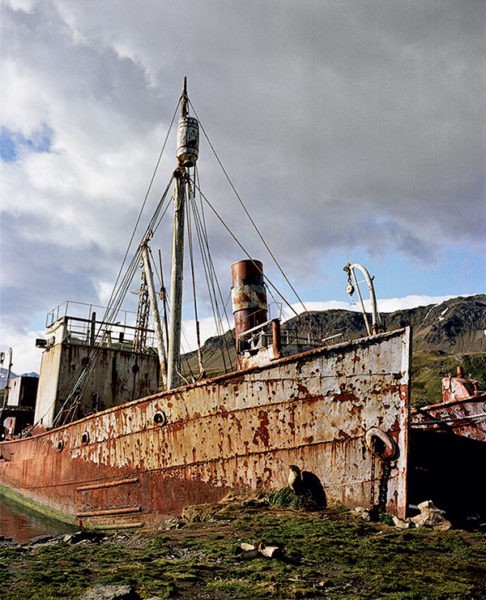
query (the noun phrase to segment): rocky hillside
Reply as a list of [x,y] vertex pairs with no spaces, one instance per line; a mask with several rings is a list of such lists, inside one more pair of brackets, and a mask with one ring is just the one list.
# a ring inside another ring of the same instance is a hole
[[[454,298],[440,304],[382,314],[386,331],[409,325],[413,327],[414,350],[451,354],[464,353],[486,352],[486,295]],[[344,339],[352,339],[366,335],[362,314],[343,310],[330,310],[322,312],[312,312],[302,315],[302,320],[322,337],[327,337],[341,332]],[[295,326],[296,318],[285,323],[284,328]]]
[[[424,405],[441,401],[440,382],[441,376],[456,372],[457,366],[463,366],[466,373],[486,382],[486,294],[467,297],[458,297],[439,304],[398,311],[382,315],[386,331],[409,325],[413,328],[412,386],[412,402],[417,405]],[[344,310],[329,310],[317,312],[309,312],[288,321],[282,327],[283,335],[288,331],[301,331],[304,337],[310,329],[313,339],[320,340],[340,334],[336,341],[359,338],[367,335],[361,313]],[[231,331],[222,336],[211,338],[203,346],[203,360],[208,376],[223,372],[223,349],[228,348],[230,356],[225,359],[227,363],[234,362],[234,344]],[[195,352],[185,356],[193,371],[196,363]]]

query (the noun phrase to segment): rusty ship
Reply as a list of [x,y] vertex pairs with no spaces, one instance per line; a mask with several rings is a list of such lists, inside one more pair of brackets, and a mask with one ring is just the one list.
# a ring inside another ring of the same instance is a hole
[[409,498],[412,504],[426,498],[433,498],[435,503],[447,512],[448,517],[456,523],[467,524],[467,520],[483,520],[486,516],[486,492],[480,482],[480,473],[486,463],[486,384],[474,378],[465,376],[463,368],[458,366],[456,376],[449,375],[441,378],[442,402],[418,408],[413,408],[410,413]]
[[[279,318],[271,318],[266,293],[272,285],[264,274],[262,263],[248,256],[232,265],[232,305],[236,364],[221,375],[207,374],[198,350],[195,361],[199,369],[195,377],[184,376],[181,364],[181,342],[184,236],[199,185],[195,172],[199,149],[199,124],[184,86],[178,106],[176,169],[124,275],[119,275],[109,306],[101,313],[92,306],[68,303],[48,314],[45,339],[37,341],[43,350],[33,426],[0,441],[0,492],[60,519],[93,528],[121,528],[153,526],[168,517],[179,514],[184,506],[219,501],[230,492],[269,492],[286,486],[290,466],[296,466],[318,478],[327,498],[351,507],[371,506],[405,518],[408,495],[410,328],[381,333],[375,323],[366,338],[330,344],[307,331],[305,336],[282,334]],[[171,189],[173,210],[173,233],[170,295],[156,293],[153,278],[154,264],[149,245]],[[142,265],[137,312],[133,319],[121,310],[121,289],[127,290]],[[204,230],[204,220],[196,215],[191,223]],[[167,314],[157,306],[168,304]]]

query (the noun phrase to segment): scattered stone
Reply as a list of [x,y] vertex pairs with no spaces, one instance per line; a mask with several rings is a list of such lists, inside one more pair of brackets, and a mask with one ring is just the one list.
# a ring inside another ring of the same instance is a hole
[[260,542],[257,549],[264,556],[270,558],[282,558],[282,551],[280,546],[267,546],[264,542]]
[[89,590],[82,595],[80,600],[141,600],[141,598],[137,592],[130,586],[126,585],[99,585]]
[[69,544],[77,544],[81,542],[90,541],[99,541],[100,536],[97,532],[85,530],[81,530],[71,534],[67,534],[62,537],[62,542]]
[[187,521],[180,517],[176,517],[163,521],[159,526],[159,530],[174,530],[181,529],[187,525]]
[[398,516],[393,516],[393,522],[396,528],[404,530],[407,529],[411,528],[412,525],[409,519],[404,520],[397,517]]
[[240,548],[244,551],[246,551],[255,550],[256,548],[254,544],[251,544],[245,543],[244,542],[240,544]]
[[254,559],[259,557],[260,555],[257,549],[252,549],[254,550],[246,550],[239,553],[238,556],[239,559],[248,560]]
[[54,536],[48,535],[42,535],[34,537],[30,541],[30,545],[32,545],[45,544],[49,542],[53,542],[55,540]]
[[452,525],[444,516],[445,512],[435,506],[431,500],[427,500],[417,505],[420,511],[420,514],[410,519],[416,527],[430,527],[442,531],[450,529]]
[[352,510],[353,513],[360,518],[364,520],[369,522],[371,520],[370,513],[370,509],[362,507],[357,507]]

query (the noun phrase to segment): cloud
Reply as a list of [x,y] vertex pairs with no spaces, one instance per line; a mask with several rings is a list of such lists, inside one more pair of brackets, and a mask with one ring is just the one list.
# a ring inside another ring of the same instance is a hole
[[[480,292],[472,278],[460,279],[465,264],[480,282],[486,212],[484,101],[484,34],[485,2],[377,2],[268,0],[240,3],[209,0],[181,4],[155,1],[103,0],[96,2],[4,0],[2,8],[1,196],[1,308],[4,319],[26,332],[33,317],[70,297],[100,303],[116,276],[177,102],[183,76],[188,75],[190,97],[202,123],[253,218],[293,282],[298,282],[310,300],[331,300],[336,290],[329,282],[327,261],[358,254],[374,264],[374,272],[394,261],[408,267],[380,282],[380,292],[390,295],[406,294],[412,290],[422,295]],[[252,255],[264,258],[262,246],[227,183],[221,177],[205,139],[201,134],[200,186]],[[227,263],[241,258],[242,251],[224,236],[221,224],[207,216],[217,271],[227,270]],[[173,136],[146,204],[150,215],[175,166]],[[451,270],[448,259],[453,249],[464,256]],[[268,275],[279,284],[281,277],[266,259]],[[159,240],[167,239],[169,224],[161,226]]]
[[[426,296],[411,295],[398,298],[382,298],[377,300],[379,313],[390,313],[402,310],[424,306],[440,304],[452,298],[454,296]],[[310,312],[314,311],[335,310],[349,310],[357,312],[361,312],[361,306],[355,301],[351,303],[342,301],[328,301],[324,302],[305,302],[305,310]],[[303,307],[299,304],[295,304],[291,306],[295,312],[299,314],[303,312]],[[369,300],[364,300],[365,309],[369,312],[371,304]],[[290,314],[287,310],[285,318],[291,318],[296,313]]]

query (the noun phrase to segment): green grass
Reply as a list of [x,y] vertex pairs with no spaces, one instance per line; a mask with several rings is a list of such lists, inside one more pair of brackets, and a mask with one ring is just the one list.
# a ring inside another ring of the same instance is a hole
[[[484,534],[464,531],[397,530],[381,523],[373,524],[359,520],[343,509],[334,507],[324,511],[306,512],[275,509],[235,509],[222,520],[217,518],[158,536],[146,533],[131,534],[124,541],[111,537],[100,543],[86,543],[70,546],[62,544],[43,547],[0,547],[0,598],[7,600],[24,600],[58,598],[78,599],[86,589],[98,584],[120,583],[132,585],[143,599],[155,595],[167,598],[191,599],[201,597],[216,599],[281,598],[416,599],[469,599],[485,597],[484,572],[486,565],[486,545]],[[241,542],[256,543],[260,540],[285,547],[283,559],[258,558],[246,560],[236,554]]]
[[486,353],[462,354],[455,354],[449,355],[433,352],[414,351],[412,358],[412,392],[411,404],[418,407],[442,402],[441,378],[450,374],[456,375],[457,367],[461,366],[466,376],[470,375],[475,378],[486,383]]

